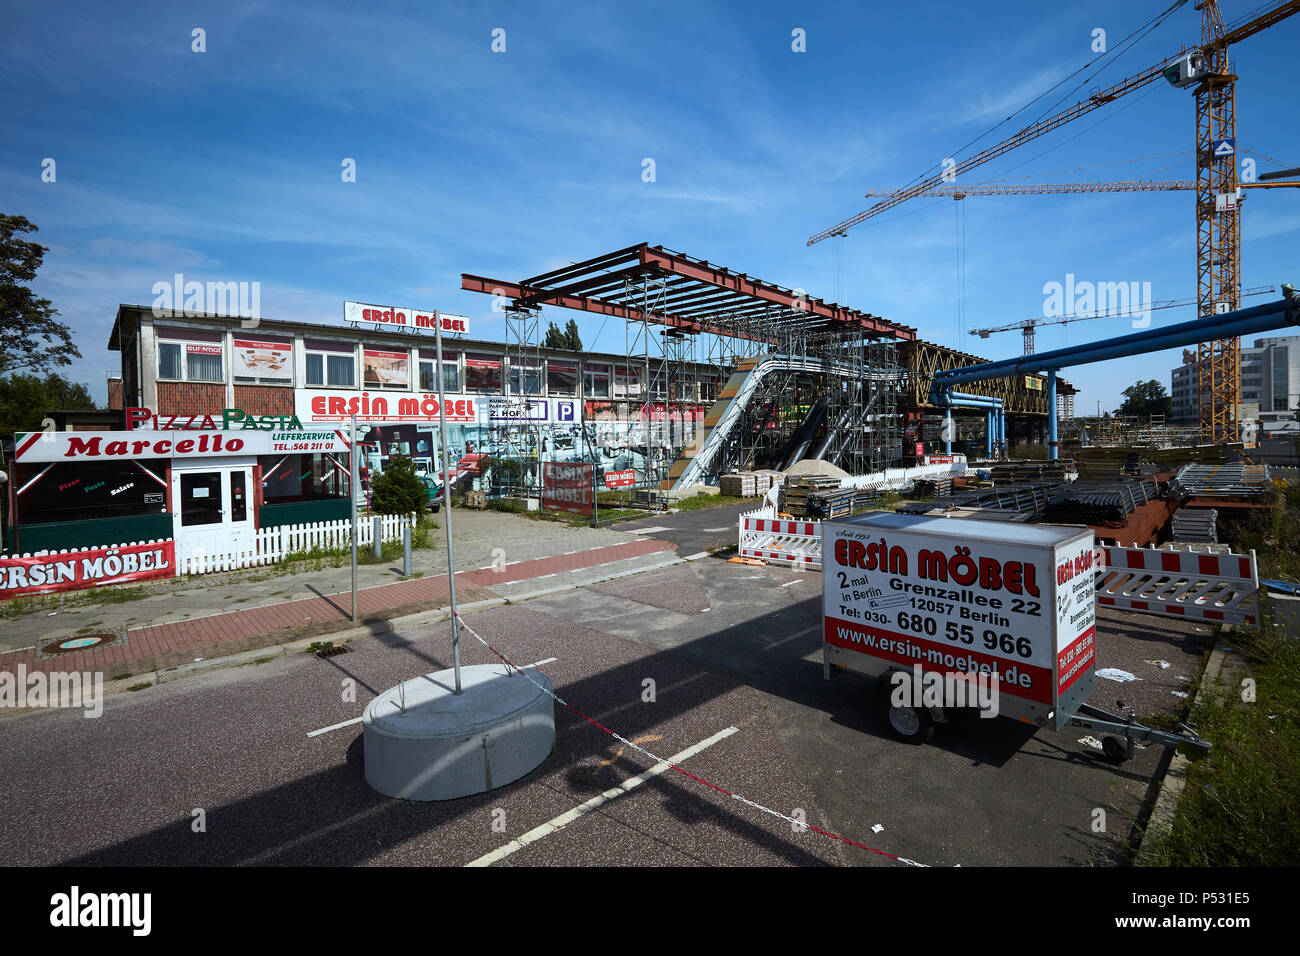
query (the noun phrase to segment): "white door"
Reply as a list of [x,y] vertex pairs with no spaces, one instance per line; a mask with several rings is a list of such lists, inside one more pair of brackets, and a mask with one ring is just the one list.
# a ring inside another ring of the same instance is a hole
[[217,559],[214,566],[224,568],[238,565],[218,557],[254,548],[254,493],[251,464],[224,464],[190,465],[172,468],[172,489],[174,533],[178,558],[181,562],[198,554],[207,554]]

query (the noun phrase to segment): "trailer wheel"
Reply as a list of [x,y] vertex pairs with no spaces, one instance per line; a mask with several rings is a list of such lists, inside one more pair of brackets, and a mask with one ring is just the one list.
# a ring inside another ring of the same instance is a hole
[[888,683],[882,680],[877,691],[876,710],[880,720],[893,736],[902,741],[918,745],[924,743],[932,736],[934,729],[933,721],[927,708],[896,707],[891,703]]
[[1105,736],[1102,741],[1102,748],[1105,755],[1110,761],[1116,764],[1121,764],[1125,762],[1129,759],[1129,754],[1124,742],[1113,736]]

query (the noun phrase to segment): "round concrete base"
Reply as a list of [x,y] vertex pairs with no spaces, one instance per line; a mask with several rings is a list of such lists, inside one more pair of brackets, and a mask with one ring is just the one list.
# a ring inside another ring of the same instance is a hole
[[[363,711],[365,781],[384,795],[418,801],[446,800],[484,792],[519,779],[545,760],[554,745],[554,700],[524,676],[501,665],[462,666],[462,694],[454,695],[454,670],[445,670],[414,678],[375,697]],[[549,690],[552,685],[545,675],[533,670],[529,677]]]

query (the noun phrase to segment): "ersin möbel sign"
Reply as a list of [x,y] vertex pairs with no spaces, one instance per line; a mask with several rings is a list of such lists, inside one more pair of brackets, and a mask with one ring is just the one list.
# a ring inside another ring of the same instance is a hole
[[468,334],[469,319],[463,316],[440,313],[435,310],[423,310],[406,307],[386,306],[347,301],[344,304],[344,321],[353,326],[366,323],[403,330],[435,330],[435,315],[443,333]]
[[30,557],[9,557],[0,559],[0,600],[31,594],[45,593],[175,576],[174,542],[169,539],[152,543],[47,554]]

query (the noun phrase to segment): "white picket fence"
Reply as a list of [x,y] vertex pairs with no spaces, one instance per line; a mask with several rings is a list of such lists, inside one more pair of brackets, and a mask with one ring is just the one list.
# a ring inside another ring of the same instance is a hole
[[[193,536],[187,535],[184,543],[176,542],[177,575],[227,571],[275,563],[294,553],[350,547],[350,518],[335,521],[284,525],[261,529],[234,544],[227,536],[219,532]],[[401,540],[403,527],[413,526],[413,519],[408,516],[382,515],[381,520],[381,541]],[[359,518],[358,549],[374,544],[373,518]]]

